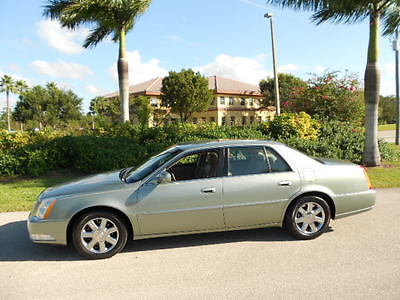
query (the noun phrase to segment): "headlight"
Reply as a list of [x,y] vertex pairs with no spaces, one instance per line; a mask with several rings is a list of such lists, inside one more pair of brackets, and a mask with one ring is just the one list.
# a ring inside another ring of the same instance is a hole
[[40,218],[41,219],[47,219],[51,212],[57,200],[55,199],[45,199],[40,202],[36,211],[36,217]]

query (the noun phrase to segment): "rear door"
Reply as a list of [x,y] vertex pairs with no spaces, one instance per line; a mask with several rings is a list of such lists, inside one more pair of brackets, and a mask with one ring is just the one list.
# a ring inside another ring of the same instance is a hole
[[269,147],[257,146],[248,146],[244,147],[231,147],[226,150],[226,175],[223,179],[223,209],[225,222],[227,227],[244,227],[264,224],[279,223],[286,203],[293,193],[299,189],[300,183],[300,179],[298,175],[280,155],[273,149]]

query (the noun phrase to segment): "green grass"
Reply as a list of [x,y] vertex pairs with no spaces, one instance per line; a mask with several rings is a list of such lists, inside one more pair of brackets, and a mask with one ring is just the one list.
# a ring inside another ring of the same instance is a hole
[[385,124],[383,125],[378,125],[378,131],[382,131],[395,130],[396,128],[396,124]]
[[46,176],[38,178],[20,177],[4,178],[0,178],[0,212],[23,211],[31,210],[31,209],[36,201],[39,194],[46,188],[72,180],[82,176],[83,175],[68,171],[62,172],[54,172]]
[[372,168],[368,168],[367,172],[371,182],[374,188],[385,188],[400,187],[400,162],[384,162],[381,167]]

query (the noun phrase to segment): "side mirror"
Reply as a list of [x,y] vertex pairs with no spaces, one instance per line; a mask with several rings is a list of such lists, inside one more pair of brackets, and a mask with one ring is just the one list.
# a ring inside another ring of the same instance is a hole
[[172,177],[170,173],[166,171],[163,171],[157,176],[156,180],[158,184],[162,184],[171,183],[172,181]]

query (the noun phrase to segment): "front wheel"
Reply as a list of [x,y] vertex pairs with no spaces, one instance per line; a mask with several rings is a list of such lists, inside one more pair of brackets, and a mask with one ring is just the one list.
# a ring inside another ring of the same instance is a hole
[[101,259],[110,257],[121,251],[124,247],[127,241],[127,230],[125,225],[118,217],[118,216],[110,212],[99,211],[95,212],[90,212],[80,217],[74,225],[72,235],[72,242],[77,252],[89,259]]
[[325,232],[328,228],[331,214],[329,206],[325,200],[319,197],[313,196],[308,196],[301,198],[292,206],[288,210],[285,219],[285,225],[290,234],[297,239],[313,239]]

